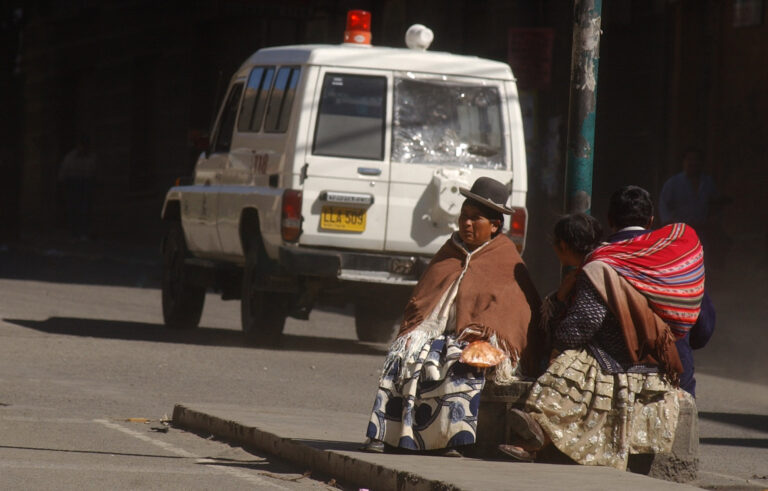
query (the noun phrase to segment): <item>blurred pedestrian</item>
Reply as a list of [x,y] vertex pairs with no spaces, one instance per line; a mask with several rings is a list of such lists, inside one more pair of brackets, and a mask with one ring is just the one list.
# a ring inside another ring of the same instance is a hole
[[76,146],[66,154],[60,166],[58,176],[64,187],[68,223],[71,239],[76,240],[88,240],[91,232],[91,222],[93,183],[96,170],[96,159],[91,149],[89,137],[82,133],[78,138]]
[[696,148],[689,148],[684,152],[682,162],[683,170],[669,178],[664,184],[659,199],[659,217],[662,225],[679,222],[692,226],[698,233],[705,225],[709,215],[710,204],[717,194],[713,179],[702,171],[704,164],[701,151]]
[[669,178],[663,185],[659,199],[659,217],[662,226],[672,223],[684,223],[694,228],[702,243],[706,252],[713,257],[707,259],[717,259],[718,266],[722,261],[730,245],[730,239],[726,234],[724,229],[715,221],[714,210],[730,202],[729,198],[720,195],[711,176],[704,172],[704,163],[702,151],[692,146],[683,152],[682,165],[682,171]]

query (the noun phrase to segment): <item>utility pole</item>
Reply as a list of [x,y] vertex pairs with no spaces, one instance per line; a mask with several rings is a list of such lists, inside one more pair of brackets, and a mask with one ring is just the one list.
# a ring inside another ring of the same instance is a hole
[[570,213],[581,212],[590,213],[592,204],[592,187],[598,71],[602,0],[574,0],[574,15],[568,129],[565,181],[565,212]]

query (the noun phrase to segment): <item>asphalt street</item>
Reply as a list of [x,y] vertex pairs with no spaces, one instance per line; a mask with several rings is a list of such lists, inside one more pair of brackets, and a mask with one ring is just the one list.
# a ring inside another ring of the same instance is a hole
[[[0,251],[0,339],[0,489],[335,489],[330,476],[304,476],[307,469],[291,467],[260,454],[164,425],[178,400],[230,401],[244,405],[267,400],[279,406],[324,404],[328,399],[324,386],[343,372],[344,360],[377,359],[382,351],[332,336],[335,324],[331,321],[322,336],[289,328],[285,350],[258,350],[244,343],[237,324],[237,304],[220,302],[213,294],[200,330],[187,333],[169,331],[162,327],[157,288],[140,286],[143,272],[152,275],[153,266],[141,261],[116,261],[100,256],[72,256],[48,249],[32,254]],[[341,390],[328,410],[348,406],[359,397]],[[356,386],[371,386],[376,377],[373,368],[369,374],[360,371]],[[356,411],[369,404],[365,395]]]
[[[164,422],[176,403],[187,401],[294,408],[365,415],[369,410],[386,346],[357,343],[349,311],[314,311],[310,321],[289,320],[281,347],[263,350],[246,344],[239,331],[239,305],[208,295],[200,329],[189,332],[168,331],[162,327],[155,250],[90,243],[75,247],[50,245],[0,247],[0,455],[0,486],[4,489],[238,489],[243,488],[330,489],[332,476],[304,476],[304,471],[224,443],[166,426]],[[701,450],[700,486],[722,489],[754,489],[768,486],[768,379],[764,370],[766,339],[756,335],[766,306],[742,300],[726,284],[735,279],[722,274],[712,282],[713,295],[718,302],[718,331],[710,346],[697,353]],[[764,291],[766,282],[746,264],[738,280],[758,293]]]

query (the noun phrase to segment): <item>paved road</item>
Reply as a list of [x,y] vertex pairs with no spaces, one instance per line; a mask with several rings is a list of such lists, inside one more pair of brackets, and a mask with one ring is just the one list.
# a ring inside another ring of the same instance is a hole
[[[223,303],[211,294],[202,329],[188,333],[170,332],[161,327],[157,289],[128,286],[145,281],[146,265],[139,261],[129,265],[105,260],[73,259],[51,254],[35,257],[6,251],[0,254],[0,432],[0,489],[331,489],[325,476],[301,477],[306,469],[295,469],[253,453],[164,425],[161,420],[170,415],[175,403],[184,400],[227,401],[245,405],[268,399],[273,405],[342,408],[355,404],[355,411],[367,410],[369,394],[362,397],[339,388],[339,374],[348,372],[348,362],[357,368],[349,381],[353,386],[372,388],[381,348],[361,346],[347,338],[350,332],[320,315],[317,325],[325,326],[320,334],[290,326],[284,350],[259,350],[244,344],[237,325],[237,303]],[[24,270],[31,279],[22,279]],[[65,282],[68,276],[78,282]]]
[[[283,345],[276,349],[257,349],[244,343],[239,331],[238,305],[208,294],[201,330],[173,333],[162,328],[154,256],[144,250],[134,253],[87,244],[79,251],[44,248],[33,251],[0,248],[0,486],[4,489],[55,488],[59,489],[214,488],[227,489],[254,488],[323,489],[328,478],[301,478],[303,469],[290,469],[257,455],[172,428],[165,434],[161,421],[178,402],[187,401],[300,408],[363,414],[368,413],[385,346],[356,343],[352,319],[344,312],[314,311],[310,322],[289,320]],[[719,336],[729,341],[700,353],[699,404],[702,444],[702,485],[712,488],[768,484],[768,388],[764,371],[756,370],[765,359],[754,356],[766,345],[765,337],[743,345],[756,330],[756,315],[738,315],[744,304],[729,298],[719,320]],[[749,373],[737,370],[741,351],[748,356]]]

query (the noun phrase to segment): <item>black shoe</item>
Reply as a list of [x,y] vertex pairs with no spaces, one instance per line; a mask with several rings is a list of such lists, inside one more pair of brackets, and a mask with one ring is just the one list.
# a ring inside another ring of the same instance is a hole
[[547,442],[547,438],[541,426],[527,413],[521,410],[512,408],[509,412],[509,418],[508,420],[513,431],[522,438],[525,442],[524,446],[527,451],[535,451],[544,447]]
[[502,444],[497,447],[505,456],[509,457],[513,460],[523,462],[532,462],[535,460],[536,454],[535,452],[530,452],[518,446]]
[[385,445],[383,441],[372,439],[368,439],[365,443],[360,450],[365,452],[372,453],[378,453],[380,454],[385,452]]

